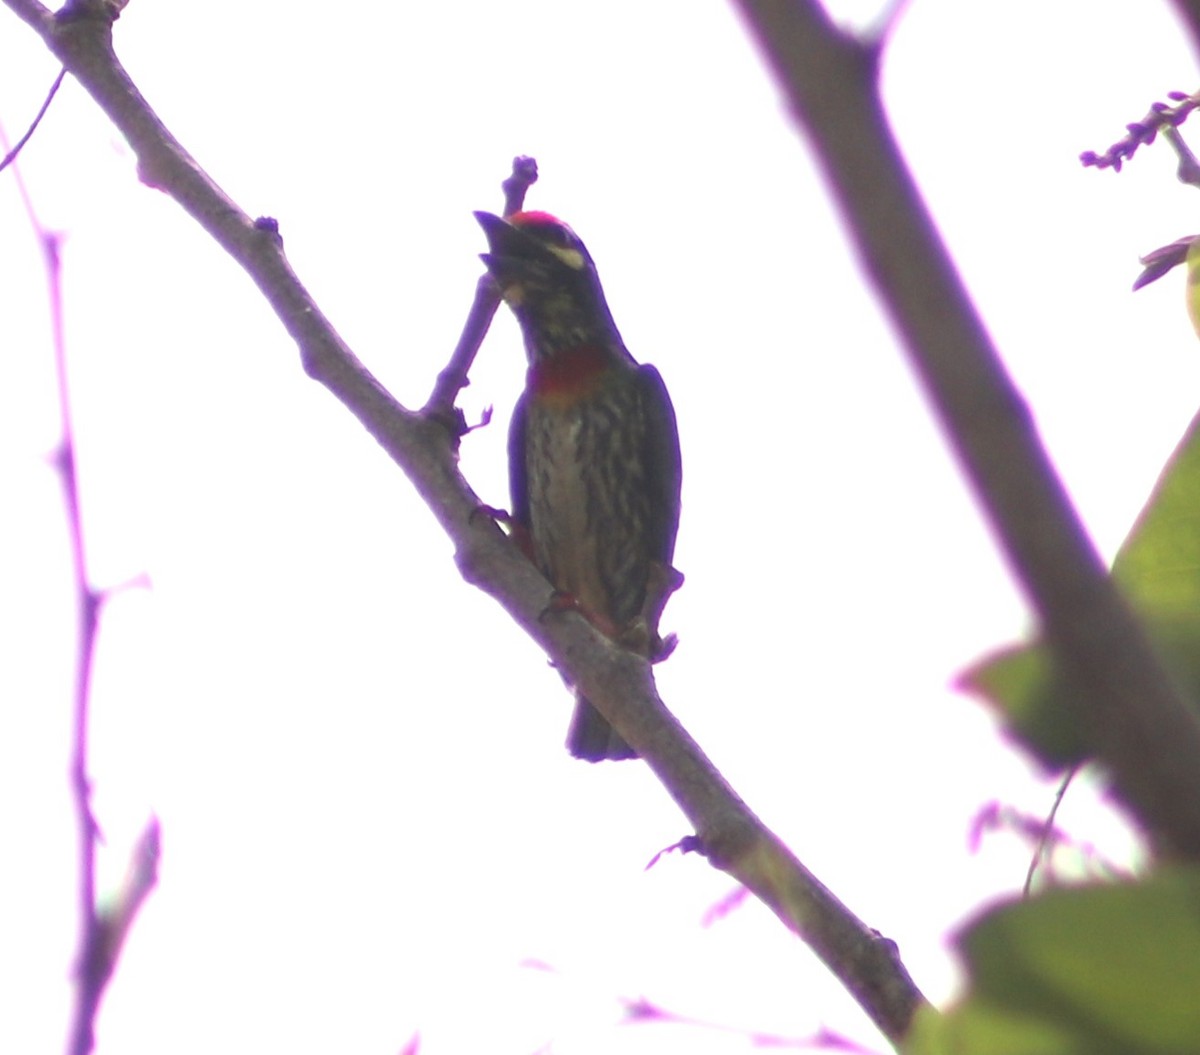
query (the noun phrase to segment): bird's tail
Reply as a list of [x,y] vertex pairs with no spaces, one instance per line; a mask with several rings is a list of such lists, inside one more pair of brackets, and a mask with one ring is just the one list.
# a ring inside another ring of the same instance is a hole
[[576,706],[567,737],[567,747],[572,756],[592,762],[638,758],[637,754],[590,702],[581,695],[576,695]]

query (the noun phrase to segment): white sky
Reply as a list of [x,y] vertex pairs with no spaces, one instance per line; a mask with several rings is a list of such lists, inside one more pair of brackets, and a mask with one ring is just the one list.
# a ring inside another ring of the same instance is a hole
[[[150,811],[163,825],[162,879],[138,922],[100,1016],[98,1052],[395,1052],[419,1029],[423,1052],[741,1052],[750,1045],[737,1033],[621,1024],[620,998],[644,997],[675,1012],[738,1028],[805,1036],[823,1024],[881,1048],[884,1043],[811,955],[756,903],[705,929],[700,918],[732,885],[696,858],[648,859],[688,830],[641,764],[585,766],[564,753],[570,695],[495,605],[456,577],[449,545],[400,473],[338,403],[300,371],[296,352],[245,276],[167,198],[137,183],[129,149],[70,80],[20,164],[45,223],[65,233],[67,331],[89,559],[98,586],[148,574],[153,588],[121,594],[105,612],[91,715],[96,810],[109,840],[100,877],[110,888]],[[146,96],[189,150],[249,213],[277,216],[294,267],[356,351],[405,403],[421,404],[459,333],[485,247],[470,210],[494,209],[513,154],[536,155],[543,175],[527,202],[565,217],[589,244],[630,351],[662,369],[678,411],[686,467],[678,563],[689,579],[663,619],[682,644],[658,675],[662,694],[751,805],[864,920],[896,940],[919,986],[944,1002],[956,980],[945,937],[985,899],[1020,889],[1027,854],[1005,835],[968,854],[966,828],[980,805],[996,799],[1042,814],[1051,788],[1000,742],[988,716],[947,687],[965,663],[1024,632],[1028,618],[847,248],[811,160],[729,7],[668,2],[357,5],[351,20],[314,5],[216,1],[197,7],[133,2],[117,26],[117,50]],[[1118,177],[1081,169],[1077,153],[1106,146],[1169,89],[1194,89],[1195,65],[1165,4],[916,1],[888,50],[885,91],[901,139],[964,274],[1100,547],[1113,554],[1195,408],[1200,361],[1183,305],[1181,273],[1132,296],[1138,254],[1195,230],[1193,192],[1176,184],[1166,147],[1145,151]],[[61,1051],[75,938],[75,835],[66,779],[75,618],[58,481],[47,463],[59,430],[41,260],[9,175],[0,176],[0,278],[5,376],[0,395],[0,839],[6,862],[0,892],[0,1051]],[[516,326],[500,315],[463,398],[469,417],[495,403],[496,420],[464,441],[463,470],[486,501],[506,503],[504,436],[524,367]],[[19,135],[56,70],[34,34],[0,12],[0,121]],[[1061,821],[1120,860],[1129,854],[1122,827],[1082,788],[1069,796]]]

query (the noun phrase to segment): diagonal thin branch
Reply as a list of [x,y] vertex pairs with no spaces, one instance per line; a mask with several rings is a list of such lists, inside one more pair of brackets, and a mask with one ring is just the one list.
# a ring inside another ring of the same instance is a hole
[[52,84],[41,106],[27,130],[16,143],[11,147],[0,161],[0,171],[2,171],[14,161],[34,134],[48,110],[50,105],[62,83],[67,72],[64,67],[58,74]]
[[1123,801],[1148,830],[1162,834],[1178,854],[1200,860],[1200,719],[1164,671],[1143,629],[1111,581],[1040,442],[1028,408],[1008,376],[939,236],[888,124],[878,90],[877,53],[836,30],[814,0],[736,0],[800,126],[807,132],[858,250],[977,496],[998,534],[1007,560],[1037,611],[1057,657],[1084,692],[1072,697],[1076,718],[1115,775]]
[[457,470],[454,434],[433,414],[414,413],[397,403],[354,356],[316,306],[287,263],[272,221],[253,221],[232,202],[168,132],[129,79],[113,53],[103,0],[77,0],[70,20],[38,16],[29,0],[4,0],[30,23],[122,132],[138,156],[142,178],[170,194],[249,273],[298,345],[303,368],[341,400],[409,477],[456,546],[456,559],[464,577],[493,596],[643,756],[693,825],[708,858],[747,886],[820,956],[890,1040],[898,1043],[923,999],[899,959],[895,946],[850,913],[749,810],[658,698],[648,662],[612,644],[583,619],[541,620],[552,588],[490,520],[477,516],[481,502]]

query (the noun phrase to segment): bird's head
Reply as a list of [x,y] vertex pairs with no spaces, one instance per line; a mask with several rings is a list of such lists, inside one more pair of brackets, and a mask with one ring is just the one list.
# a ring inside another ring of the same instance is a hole
[[521,325],[531,361],[550,356],[556,351],[586,343],[620,344],[592,258],[573,229],[547,212],[532,211],[516,213],[506,218],[483,212],[474,213],[488,240],[489,252],[480,256]]

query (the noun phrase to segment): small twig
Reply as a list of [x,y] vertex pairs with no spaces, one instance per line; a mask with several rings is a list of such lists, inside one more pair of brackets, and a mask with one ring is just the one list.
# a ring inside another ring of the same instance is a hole
[[[112,907],[103,912],[97,910],[95,860],[99,828],[91,808],[91,783],[88,774],[88,745],[90,688],[97,642],[99,617],[104,604],[117,592],[147,582],[143,575],[105,591],[94,588],[88,571],[82,521],[70,399],[62,299],[61,234],[47,230],[40,220],[17,166],[12,169],[28,219],[42,247],[49,301],[60,416],[60,441],[52,459],[62,484],[68,524],[73,579],[77,602],[79,623],[73,704],[70,779],[77,822],[79,869],[79,937],[75,963],[76,1004],[68,1037],[67,1055],[86,1055],[93,1049],[95,1018],[103,992],[136,913],[156,882],[159,835],[158,821],[152,818],[134,849],[126,879]],[[0,128],[0,147],[7,147],[7,138]],[[20,149],[20,143],[7,154],[10,161]]]
[[503,181],[501,186],[505,196],[504,216],[509,216],[522,210],[527,190],[538,180],[538,169],[536,159],[528,156],[518,156],[513,160],[511,174]]
[[[124,880],[113,902],[96,913],[97,936],[91,947],[87,949],[88,959],[81,965],[80,974],[86,981],[86,989],[95,995],[96,1003],[111,976],[132,924],[145,900],[156,884],[161,838],[158,818],[151,817],[131,853]],[[85,1049],[77,1049],[73,1043],[72,1052]],[[95,1008],[93,1004],[92,1015],[94,1019]]]
[[1079,766],[1073,766],[1066,773],[1055,795],[1050,811],[1043,824],[1041,833],[1030,862],[1021,896],[1028,898],[1031,893],[1034,876],[1052,840],[1056,839],[1055,826],[1055,819],[1069,785],[1078,771]]
[[[469,384],[469,371],[499,306],[500,293],[490,275],[484,274],[478,281],[474,297],[462,333],[446,367],[440,372],[422,414],[441,422],[456,436],[464,435],[467,429],[461,413],[454,405],[459,392]],[[505,197],[504,216],[520,211],[528,188],[536,181],[538,173],[536,159],[519,155],[513,160],[511,173],[501,184]]]
[[621,998],[626,1023],[633,1024],[651,1023],[680,1025],[740,1037],[755,1048],[831,1051],[847,1052],[853,1055],[879,1055],[875,1050],[863,1046],[842,1034],[823,1026],[810,1036],[791,1036],[761,1032],[675,1012],[654,1003],[644,997],[632,998]]
[[673,852],[679,852],[683,854],[698,852],[703,854],[703,846],[701,840],[696,835],[687,835],[679,841],[656,852],[646,866],[644,870],[648,871],[657,865],[660,860],[666,855]]
[[78,650],[73,710],[73,748],[70,772],[78,827],[80,935],[76,966],[76,1003],[68,1050],[71,1055],[85,1055],[93,1049],[94,1019],[108,974],[94,971],[105,943],[102,923],[96,911],[95,882],[95,852],[98,827],[91,809],[91,786],[88,774],[88,720],[91,676],[94,663],[99,615],[104,596],[92,587],[88,574],[80,508],[62,313],[60,235],[40,229],[50,295],[54,351],[59,395],[61,438],[55,461],[62,483],[68,523],[74,582],[79,612]]
[[1189,114],[1200,105],[1200,93],[1195,95],[1174,91],[1167,94],[1168,98],[1178,105],[1173,106],[1160,102],[1153,103],[1147,115],[1141,120],[1127,125],[1127,135],[1099,154],[1093,151],[1085,151],[1079,157],[1084,167],[1111,168],[1119,173],[1125,161],[1131,158],[1140,146],[1147,146],[1153,143],[1159,131],[1175,128],[1186,120]]
[[910,3],[910,0],[886,0],[863,31],[861,37],[865,45],[877,54],[881,52],[892,36]]
[[1095,844],[1076,838],[1066,831],[1055,826],[1056,811],[1067,786],[1064,781],[1057,794],[1054,807],[1048,817],[1041,817],[1019,810],[1014,806],[995,802],[990,803],[978,810],[970,825],[968,836],[968,845],[971,853],[979,853],[985,835],[994,832],[1008,833],[1028,844],[1043,861],[1047,859],[1047,851],[1070,850],[1077,854],[1079,864],[1089,876],[1099,876],[1113,880],[1123,880],[1131,878],[1129,871],[1122,869],[1106,858]]
[[6,154],[0,162],[0,171],[2,171],[12,163],[26,144],[31,138],[42,120],[65,77],[67,71],[65,66],[57,75],[41,107],[26,132]]
[[95,878],[95,855],[98,827],[91,809],[91,786],[88,774],[88,720],[91,676],[94,663],[99,614],[105,596],[91,585],[87,565],[80,506],[68,378],[62,302],[61,236],[42,227],[22,182],[21,191],[29,217],[42,246],[49,300],[60,415],[60,440],[54,460],[62,485],[68,523],[73,577],[79,620],[73,710],[70,776],[77,821],[79,872],[79,934],[76,964],[76,1005],[68,1040],[68,1055],[87,1055],[93,1048],[94,1020],[107,973],[101,978],[94,969],[104,944],[103,926],[96,911]]
[[88,1055],[94,1043],[94,1022],[103,988],[111,972],[95,971],[95,965],[103,958],[104,928],[96,909],[95,878],[95,855],[98,827],[91,809],[91,785],[88,773],[88,722],[91,678],[96,650],[98,619],[104,596],[92,586],[88,574],[79,497],[63,323],[60,236],[38,227],[44,254],[50,300],[54,352],[59,396],[61,438],[55,461],[61,479],[67,515],[74,581],[79,613],[78,652],[73,705],[71,779],[78,829],[80,930],[76,966],[76,1007],[69,1035],[68,1055]]
[[750,895],[750,891],[743,885],[732,890],[707,908],[701,919],[701,926],[707,928],[727,917],[745,903]]
[[1176,152],[1178,159],[1177,177],[1179,181],[1189,185],[1200,187],[1200,164],[1176,127],[1170,126],[1163,130],[1164,137]]

